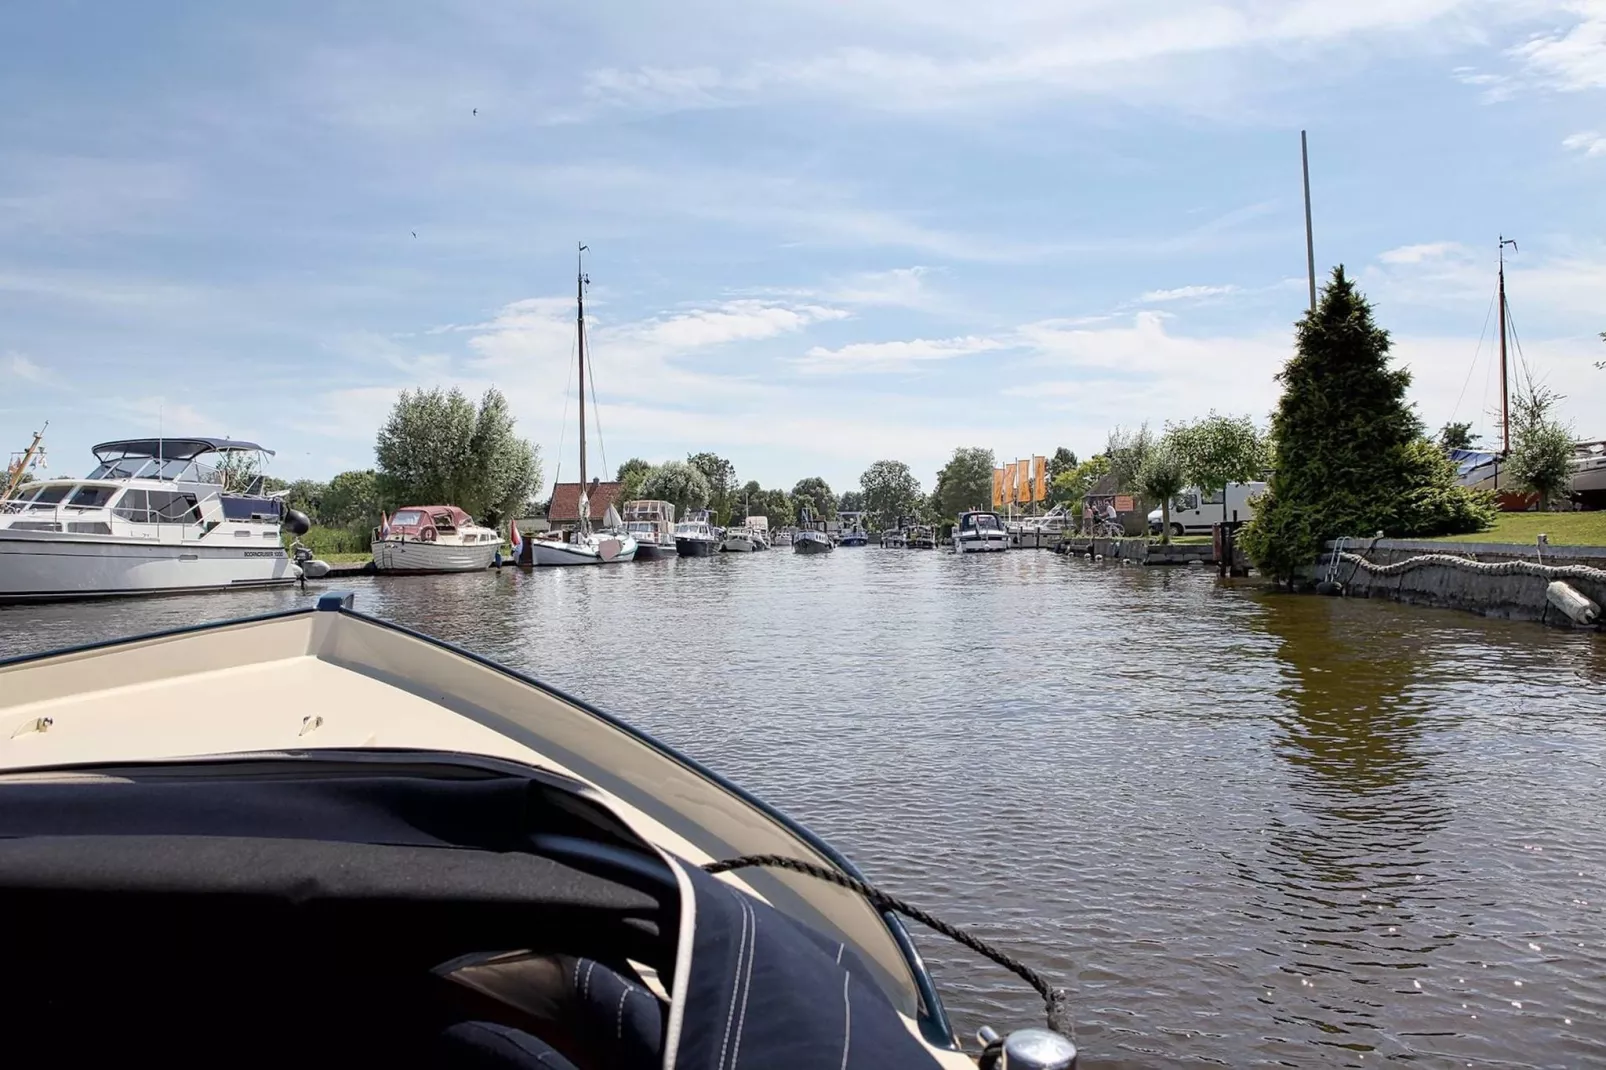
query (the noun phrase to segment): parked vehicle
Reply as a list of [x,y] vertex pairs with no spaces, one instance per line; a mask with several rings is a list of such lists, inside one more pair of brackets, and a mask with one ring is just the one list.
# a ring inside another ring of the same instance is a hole
[[[1209,534],[1216,523],[1227,521],[1247,522],[1252,519],[1254,512],[1254,500],[1265,492],[1267,484],[1263,482],[1231,483],[1223,490],[1210,495],[1203,495],[1198,488],[1189,488],[1173,499],[1170,512],[1171,535]],[[1151,533],[1159,534],[1162,526],[1162,510],[1157,508],[1148,514],[1148,523]]]

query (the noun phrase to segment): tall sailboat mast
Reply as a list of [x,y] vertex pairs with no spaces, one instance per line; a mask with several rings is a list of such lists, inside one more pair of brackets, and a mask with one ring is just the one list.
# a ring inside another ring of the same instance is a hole
[[586,459],[585,388],[585,330],[583,300],[585,286],[588,281],[583,270],[583,253],[588,247],[579,243],[577,254],[577,336],[579,403],[579,454],[580,490],[578,499],[580,507],[580,531],[589,532],[589,512],[587,463]]
[[1502,234],[1499,239],[1499,271],[1498,280],[1499,334],[1500,368],[1502,380],[1502,457],[1510,453],[1509,419],[1509,385],[1507,351],[1508,319],[1504,272],[1504,248],[1509,245],[1517,252],[1517,242],[1513,239],[1505,239]]

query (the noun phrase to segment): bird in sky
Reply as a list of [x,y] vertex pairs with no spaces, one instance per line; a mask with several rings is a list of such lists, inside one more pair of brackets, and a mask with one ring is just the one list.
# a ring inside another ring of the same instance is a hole
[[412,231],[411,233],[415,240],[417,236],[416,231]]
[[473,109],[472,114],[477,117],[477,107]]

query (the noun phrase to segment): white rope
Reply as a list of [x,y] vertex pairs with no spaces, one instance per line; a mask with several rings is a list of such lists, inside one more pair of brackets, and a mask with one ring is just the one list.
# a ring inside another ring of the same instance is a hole
[[1383,576],[1402,574],[1422,567],[1442,566],[1491,575],[1528,575],[1546,579],[1571,579],[1606,584],[1606,570],[1580,565],[1545,565],[1527,561],[1481,562],[1451,554],[1434,554],[1420,555],[1386,565],[1375,564],[1359,554],[1336,549],[1333,556],[1342,561],[1354,564],[1374,575]]

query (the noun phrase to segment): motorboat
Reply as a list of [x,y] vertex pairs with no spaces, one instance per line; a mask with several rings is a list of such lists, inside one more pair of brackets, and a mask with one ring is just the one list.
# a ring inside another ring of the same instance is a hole
[[826,531],[816,528],[811,512],[807,509],[800,510],[798,525],[792,536],[792,546],[795,553],[804,554],[828,553],[834,549],[835,544],[833,539]]
[[[326,592],[308,607],[0,662],[0,903],[9,918],[6,967],[34,998],[6,1043],[16,1066],[72,1064],[569,1068],[713,1070],[740,1065],[826,1070],[976,1070],[979,1066],[1060,1070],[1074,1066],[1068,996],[1028,966],[868,885],[847,858],[805,827],[697,762],[584,702],[468,652],[356,611],[350,593]],[[978,1033],[982,1048],[962,1049],[932,979],[895,911],[920,918],[1014,971],[1044,995],[1048,1028]]]
[[1571,462],[1571,493],[1584,508],[1606,508],[1606,441],[1585,441],[1577,444]]
[[996,513],[990,511],[974,510],[961,513],[953,530],[953,548],[956,553],[1000,552],[1009,549],[1010,536]]
[[868,545],[869,537],[864,524],[864,513],[857,511],[839,512],[839,527],[837,533],[838,545],[845,547],[860,547]]
[[881,548],[908,548],[908,537],[902,529],[894,529],[881,532],[880,542]]
[[381,573],[424,572],[436,573],[480,571],[491,565],[501,545],[501,536],[496,530],[476,524],[466,512],[454,505],[403,506],[383,521],[371,544],[375,569]]
[[757,531],[745,523],[726,529],[723,537],[721,549],[725,552],[734,552],[749,553],[758,550],[761,539]]
[[678,556],[674,535],[674,521],[676,508],[672,503],[654,500],[635,500],[624,506],[624,528],[637,542],[636,560],[645,561],[663,559]]
[[771,535],[771,541],[773,546],[792,546],[793,532],[790,528],[783,527],[775,530]]
[[[24,484],[0,504],[0,602],[46,601],[237,589],[289,585],[302,578],[303,569],[282,544],[287,511],[282,498],[265,491],[260,469],[272,452],[252,442],[198,437],[133,439],[103,442],[92,449],[98,463],[87,477],[44,479]],[[297,514],[298,534],[306,533],[306,519]]]
[[722,545],[722,539],[710,522],[707,513],[703,511],[677,524],[674,530],[674,538],[678,554],[682,557],[704,557],[720,552]]
[[767,516],[750,516],[747,520],[747,527],[752,534],[753,548],[756,552],[771,549],[771,535]]
[[908,539],[908,546],[913,549],[936,549],[938,542],[936,530],[931,525],[918,525],[911,529]]
[[[538,566],[593,565],[633,561],[638,549],[638,543],[611,505],[604,517],[602,530],[592,531],[588,487],[586,421],[586,363],[587,341],[583,299],[589,280],[580,261],[577,265],[577,300],[576,345],[578,357],[579,498],[578,503],[578,523],[574,529],[563,533],[560,539],[539,539],[533,541],[533,562]],[[581,245],[577,254],[577,261],[587,248]]]

